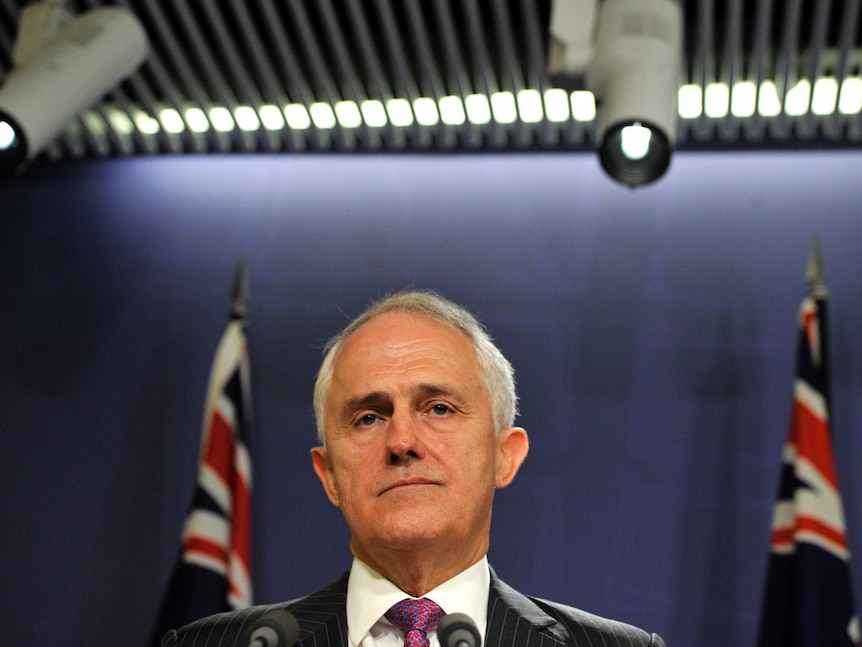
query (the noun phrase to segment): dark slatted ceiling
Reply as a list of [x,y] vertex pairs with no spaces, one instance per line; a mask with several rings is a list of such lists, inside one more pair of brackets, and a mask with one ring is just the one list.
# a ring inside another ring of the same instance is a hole
[[[116,2],[77,0],[68,4],[77,14],[101,5],[117,4],[133,11],[142,21],[151,41],[151,54],[140,70],[69,127],[46,154],[53,160],[131,155],[242,152],[421,152],[587,150],[592,146],[595,122],[530,116],[526,104],[554,86],[546,70],[551,0],[120,0]],[[741,83],[774,89],[779,112],[742,116],[726,111],[692,113],[679,121],[678,149],[762,148],[860,145],[862,99],[848,100],[851,90],[862,84],[860,0],[728,0],[689,0],[684,2],[685,50],[681,83],[688,95],[708,100],[726,90],[728,105],[744,95]],[[813,94],[821,78],[831,79],[832,87],[846,87],[842,110],[791,109],[790,97],[807,81]],[[0,0],[0,79],[9,71],[21,1]],[[469,113],[463,121],[440,114],[446,102]],[[484,123],[469,120],[484,110],[492,116]],[[514,118],[504,118],[507,100]]]

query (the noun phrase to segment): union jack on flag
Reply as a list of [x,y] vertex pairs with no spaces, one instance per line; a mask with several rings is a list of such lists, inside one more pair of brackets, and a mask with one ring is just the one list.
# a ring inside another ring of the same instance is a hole
[[850,647],[860,644],[859,620],[854,608],[850,571],[850,559],[842,504],[831,446],[827,380],[826,311],[826,290],[822,287],[803,299],[799,313],[800,335],[797,354],[797,373],[794,384],[794,399],[789,431],[783,454],[778,499],[774,509],[766,588],[758,647]]
[[180,627],[200,617],[252,605],[251,560],[251,463],[244,436],[248,413],[249,369],[244,323],[241,318],[235,317],[229,322],[218,347],[211,371],[206,404],[197,479],[182,535],[181,553],[162,603],[151,640],[152,645],[158,645],[162,636],[167,630]]

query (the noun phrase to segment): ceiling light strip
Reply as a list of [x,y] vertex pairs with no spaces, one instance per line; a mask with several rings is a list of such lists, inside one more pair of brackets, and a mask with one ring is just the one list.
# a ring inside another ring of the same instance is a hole
[[299,0],[289,0],[286,4],[293,22],[306,63],[310,69],[311,78],[317,82],[314,92],[316,101],[309,106],[309,111],[312,121],[317,128],[329,130],[337,150],[352,151],[357,148],[356,136],[352,129],[344,128],[336,128],[337,119],[333,108],[342,98],[326,63],[327,58],[317,40],[303,2]]
[[[841,141],[848,119],[845,115],[849,113],[860,114],[858,110],[854,111],[850,106],[852,92],[845,81],[850,73],[850,52],[855,51],[854,44],[860,17],[860,0],[846,0],[843,4],[843,9],[840,21],[841,29],[838,44],[838,60],[835,70],[836,83],[840,89],[838,99],[837,115],[825,121],[822,128],[823,136],[833,141]],[[859,117],[854,120],[858,121]]]
[[[776,85],[768,80],[758,90],[751,81],[739,81],[732,89],[721,83],[712,83],[705,93],[695,84],[686,84],[679,89],[679,117],[688,124],[703,117],[716,122],[730,115],[745,120],[753,116],[755,107],[759,105],[762,117],[773,121],[782,111]],[[502,114],[507,121],[503,125],[516,123],[519,103],[522,112],[530,112],[524,106],[530,101],[553,105],[547,96],[543,98],[537,90],[526,90],[517,98],[509,93],[496,93],[491,102],[482,95],[471,95],[463,99],[447,95],[437,102],[428,97],[420,97],[413,102],[420,126],[431,129],[439,123],[440,115],[464,110],[460,117],[448,119],[458,123],[476,114],[481,116],[470,123],[479,126],[496,123],[496,115]],[[390,104],[388,112],[380,100],[368,100],[359,105],[351,101],[340,101],[334,106],[317,101],[308,108],[299,104],[286,105],[283,110],[287,117],[284,128],[301,130],[318,128],[331,129],[338,125],[339,115],[353,113],[353,121],[368,125],[365,115],[373,112],[375,125],[404,130],[414,123],[409,120],[389,119],[389,115],[397,113]],[[201,110],[193,105],[180,113],[168,105],[143,107],[161,115],[160,121],[149,119],[145,110],[137,109],[118,93],[114,97],[117,103],[103,117],[108,124],[124,120],[144,135],[151,135],[166,130],[176,135],[184,132],[187,127],[205,131],[209,127]],[[822,118],[834,114],[857,117],[862,111],[862,77],[847,77],[839,90],[834,78],[822,77],[812,88],[804,78],[787,93],[790,97],[812,93],[811,104],[815,115]],[[590,91],[567,92],[559,88],[550,88],[545,94],[571,104],[571,114],[567,119],[586,124],[596,119],[596,100]],[[210,115],[219,127],[229,129],[236,115],[253,108],[246,105],[238,105],[231,111],[227,106],[213,106]],[[87,117],[85,123],[97,136],[104,135],[101,124],[95,128],[99,115]],[[404,99],[393,99],[402,104],[408,114],[412,114],[409,102]],[[484,100],[484,109],[469,108],[478,99]],[[829,106],[833,112],[813,108],[817,106]],[[265,105],[260,108],[281,109],[273,105]],[[505,101],[509,104],[508,110],[500,107]],[[549,119],[554,115],[546,112],[544,119]],[[261,121],[256,130],[266,128]],[[450,103],[453,98],[459,100],[454,106]],[[791,117],[798,117],[791,108]],[[734,97],[728,105],[727,96]],[[807,100],[795,104],[803,105]]]
[[[692,68],[692,83],[700,87],[704,94],[703,101],[707,102],[706,89],[718,81],[716,74],[715,63],[713,53],[715,49],[715,41],[714,26],[718,23],[715,19],[715,10],[714,1],[700,0],[697,6],[696,30],[694,56],[691,62]],[[706,109],[703,113],[693,121],[690,128],[693,139],[697,141],[706,141],[713,136],[715,122],[707,118]]]
[[433,136],[431,130],[416,126],[412,103],[421,96],[416,80],[411,73],[407,63],[408,57],[402,37],[402,31],[397,22],[392,2],[397,2],[401,6],[402,0],[376,0],[377,13],[383,32],[382,46],[386,49],[384,54],[392,68],[393,78],[392,82],[394,97],[386,100],[385,105],[388,118],[393,125],[408,129],[409,137],[414,141],[414,149],[427,150],[433,146]]
[[[233,105],[233,117],[237,127],[240,141],[245,151],[255,151],[262,143],[264,150],[279,150],[281,146],[277,135],[268,129],[261,130],[260,118],[254,107],[263,103],[259,90],[250,80],[252,76],[241,55],[226,25],[226,20],[223,14],[223,3],[204,2],[200,4],[215,40],[214,45],[224,63],[224,71],[219,74],[219,81],[228,87],[236,89],[237,95],[229,95],[236,105]],[[249,136],[255,131],[263,133],[262,137]]]
[[[816,136],[818,123],[823,120],[816,112],[826,115],[834,113],[837,102],[837,89],[831,97],[832,85],[827,81],[822,82],[817,80],[822,72],[824,65],[824,50],[826,43],[829,16],[832,0],[818,0],[814,5],[814,19],[811,24],[810,41],[807,53],[808,61],[807,70],[805,76],[813,84],[810,90],[810,101],[801,119],[795,123],[796,133],[801,139],[810,141]],[[828,105],[831,99],[832,106]]]
[[[225,136],[217,137],[216,144],[221,152],[230,152],[233,148],[234,138],[226,135],[234,131],[233,111],[237,106],[237,101],[221,73],[220,68],[199,26],[197,18],[193,14],[186,0],[175,0],[172,4],[178,16],[184,39],[193,52],[197,63],[196,67],[205,85],[213,91],[213,102],[227,108],[225,112],[223,108],[209,109],[209,104],[202,104],[203,108],[209,111],[210,122],[216,132],[221,132]],[[248,151],[252,146],[248,134],[240,137],[243,148]]]
[[331,140],[328,131],[310,129],[311,121],[306,107],[315,100],[304,72],[298,63],[299,59],[278,12],[272,0],[261,0],[259,7],[262,13],[262,24],[274,50],[274,65],[277,75],[281,80],[286,100],[282,107],[288,128],[295,132],[294,143],[299,149],[304,149],[308,143],[316,150],[324,150],[330,147]]
[[742,138],[749,140],[759,140],[764,137],[766,124],[761,115],[762,111],[760,89],[768,78],[769,60],[772,51],[769,43],[772,9],[772,0],[757,0],[756,4],[754,24],[752,29],[751,44],[746,81],[750,81],[754,85],[755,93],[755,109],[751,117],[744,119],[742,125]]
[[[169,104],[179,111],[182,103],[182,98],[177,88],[181,88],[185,96],[190,97],[202,105],[208,105],[210,101],[199,79],[185,57],[184,50],[179,46],[175,32],[171,25],[166,19],[161,6],[154,0],[144,0],[143,6],[146,20],[155,25],[155,30],[160,36],[167,60],[173,65],[169,68],[160,54],[162,50],[151,47],[146,65],[155,86],[155,92],[151,91],[148,85],[142,82],[143,74],[133,74],[127,82],[135,89],[136,99],[149,114],[154,121],[159,115],[157,95],[166,98]],[[190,132],[186,138],[179,138],[168,134],[160,135],[159,140],[168,152],[179,153],[188,150],[197,153],[208,151],[209,146],[203,136],[196,132]],[[136,123],[140,120],[137,115],[133,113],[133,119]],[[144,136],[144,140],[152,139]]]
[[[543,42],[542,31],[538,14],[537,2],[529,0],[521,0],[520,4],[525,44],[526,66],[525,73],[527,86],[534,89],[530,95],[526,95],[523,100],[531,112],[530,119],[537,119],[534,131],[542,146],[548,148],[556,146],[560,140],[560,131],[555,122],[546,119],[546,93],[549,88],[546,71],[546,53],[547,47]],[[568,107],[568,101],[562,101],[557,105]]]
[[386,111],[386,102],[394,96],[382,64],[374,45],[374,38],[366,18],[366,14],[360,0],[345,0],[353,33],[359,46],[358,53],[365,75],[371,85],[369,95],[382,99],[366,98],[360,105],[364,122],[368,127],[380,129],[387,149],[401,150],[406,144],[406,134],[404,129],[391,127]]
[[382,141],[381,134],[376,128],[359,128],[365,124],[359,107],[368,97],[367,89],[356,80],[360,78],[356,71],[351,53],[331,0],[317,0],[316,5],[323,20],[324,27],[338,76],[338,85],[342,94],[342,100],[336,106],[336,116],[341,128],[354,129],[362,147],[367,150],[380,150]]
[[[448,0],[433,0],[434,14],[442,37],[447,88],[454,99],[449,99],[455,109],[460,111],[457,117],[463,116],[462,126],[457,129],[461,143],[469,149],[479,149],[483,143],[482,130],[479,123],[490,117],[490,107],[487,103],[487,98],[474,93],[473,84],[464,64],[465,58],[461,49],[455,24]],[[470,118],[469,112],[473,112],[473,118]]]
[[[484,29],[482,27],[485,23],[477,0],[464,0],[461,4],[467,29],[468,48],[471,58],[472,75],[477,96],[483,96],[488,108],[490,120],[482,126],[486,145],[493,149],[499,149],[505,146],[507,138],[505,130],[493,117],[493,112],[490,99],[499,89],[496,77],[496,73],[490,61],[490,57]],[[467,97],[469,101],[475,104],[478,100]],[[468,118],[471,110],[468,105]]]
[[778,141],[784,141],[788,139],[791,133],[792,124],[787,116],[800,111],[800,103],[808,99],[798,87],[799,73],[797,68],[799,60],[798,44],[800,37],[802,0],[789,0],[783,4],[783,21],[781,29],[780,53],[776,66],[775,81],[784,111],[768,124],[771,136]]
[[[410,38],[413,43],[415,64],[419,72],[418,84],[423,96],[414,100],[414,112],[418,123],[431,127],[436,137],[436,146],[444,150],[454,150],[458,142],[456,128],[459,116],[463,115],[463,105],[458,112],[456,100],[442,101],[447,96],[447,89],[437,68],[430,37],[424,20],[422,0],[404,0]],[[443,113],[444,107],[448,112]]]
[[[727,104],[724,115],[718,124],[717,133],[719,138],[723,141],[731,141],[737,137],[740,129],[740,122],[732,108],[732,104],[735,100],[739,104],[742,99],[735,96],[735,89],[743,77],[743,66],[742,37],[744,30],[742,15],[743,4],[742,0],[730,0],[726,6],[726,15],[723,42],[721,66],[719,78],[730,90],[727,95]],[[754,112],[754,105],[750,111]]]
[[[494,31],[499,48],[498,52],[501,59],[501,67],[503,71],[501,82],[501,92],[491,97],[492,109],[497,104],[497,112],[494,112],[494,118],[505,124],[509,116],[508,112],[511,107],[509,98],[515,99],[519,92],[525,88],[524,78],[518,60],[511,18],[509,14],[509,4],[504,0],[493,0],[491,4],[491,11]],[[528,148],[532,143],[532,133],[530,128],[518,118],[511,122],[510,136],[511,142],[517,150]]]
[[[273,62],[275,57],[264,48],[265,41],[256,30],[254,21],[250,8],[251,4],[243,0],[231,0],[230,9],[242,41],[242,46],[250,60],[248,61],[255,71],[253,76],[248,74],[249,79],[255,79],[257,85],[254,91],[260,96],[258,112],[262,128],[271,133],[269,140],[271,149],[301,150],[305,148],[304,139],[290,129],[285,128],[286,122],[282,107],[288,103],[286,93],[279,82]],[[258,10],[258,5],[253,6]]]

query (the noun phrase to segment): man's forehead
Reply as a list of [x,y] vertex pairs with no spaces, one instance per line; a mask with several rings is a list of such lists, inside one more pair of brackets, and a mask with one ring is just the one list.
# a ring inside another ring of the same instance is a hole
[[363,397],[372,391],[400,391],[425,390],[450,391],[462,389],[468,384],[484,388],[484,376],[470,338],[459,329],[420,313],[396,311],[379,315],[365,324],[344,340],[334,360],[332,371],[332,384],[342,397]]
[[408,343],[432,337],[436,338],[442,346],[447,345],[461,346],[468,345],[472,346],[472,341],[466,332],[447,322],[439,320],[423,312],[395,310],[379,314],[365,322],[350,333],[343,341],[337,355],[336,360],[352,351],[359,350],[366,353],[383,352],[391,352],[395,345]]

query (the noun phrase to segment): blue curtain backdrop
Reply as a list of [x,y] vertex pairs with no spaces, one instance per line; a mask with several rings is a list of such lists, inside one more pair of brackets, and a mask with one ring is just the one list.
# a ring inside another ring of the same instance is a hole
[[790,410],[798,305],[806,286],[803,272],[812,235],[821,238],[832,297],[833,421],[838,469],[848,518],[857,600],[862,598],[862,184],[862,153],[678,154],[664,180],[634,192],[605,179],[594,157],[581,155],[164,157],[35,167],[19,178],[0,180],[0,395],[5,423],[0,438],[0,633],[3,644],[87,646],[144,644],[171,568],[194,476],[208,371],[229,305],[228,293],[238,259],[249,261],[252,380],[256,599],[265,603],[302,595],[336,577],[350,565],[346,529],[319,487],[308,457],[315,435],[311,406],[312,385],[323,342],[371,299],[408,286],[435,288],[479,312],[516,368],[521,401],[520,424],[531,432],[532,452],[514,485],[497,493],[490,559],[500,575],[519,589],[659,631],[671,647],[754,646],[763,589],[772,506]]

